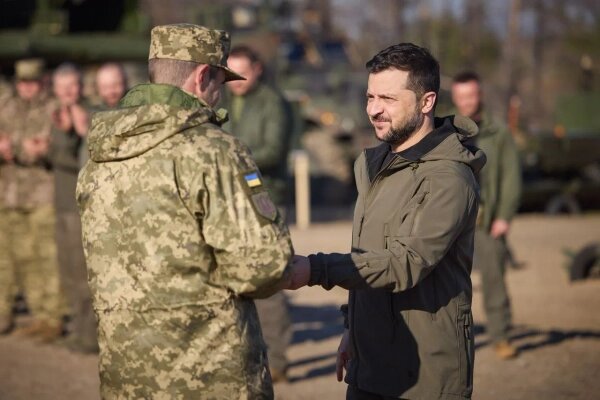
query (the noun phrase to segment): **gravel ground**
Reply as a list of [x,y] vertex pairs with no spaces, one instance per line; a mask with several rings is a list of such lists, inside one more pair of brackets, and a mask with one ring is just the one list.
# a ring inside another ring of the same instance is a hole
[[[491,350],[483,327],[484,317],[482,310],[478,271],[473,273],[476,334],[475,399],[599,399],[600,388],[600,280],[570,283],[567,278],[568,251],[575,251],[591,241],[600,241],[600,215],[552,218],[526,214],[515,221],[510,239],[516,258],[525,263],[525,268],[509,271],[507,278],[514,309],[514,342],[521,351],[520,357],[510,361],[497,360]],[[275,389],[277,399],[344,399],[345,385],[337,382],[334,375],[335,354],[342,328],[342,322],[337,308],[346,300],[346,291],[334,289],[328,292],[318,288],[306,288],[290,294],[294,324],[294,341],[288,352],[291,362],[290,383],[278,384]],[[0,400],[18,400],[99,399],[96,356],[74,354],[56,345],[40,345],[10,336],[2,336],[0,340]],[[316,225],[308,231],[292,230],[296,251],[301,254],[317,251],[348,251],[351,227],[347,222]]]

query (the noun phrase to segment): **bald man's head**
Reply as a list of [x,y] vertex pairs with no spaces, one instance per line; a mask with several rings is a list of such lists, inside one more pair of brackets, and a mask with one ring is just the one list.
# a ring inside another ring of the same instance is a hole
[[112,108],[116,106],[127,90],[127,80],[125,72],[122,66],[116,63],[108,63],[101,66],[98,71],[96,77],[96,87],[99,95],[107,106]]

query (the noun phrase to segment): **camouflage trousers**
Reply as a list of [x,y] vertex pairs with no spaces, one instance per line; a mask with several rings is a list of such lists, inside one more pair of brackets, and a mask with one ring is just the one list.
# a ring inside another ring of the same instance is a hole
[[480,229],[476,229],[474,244],[474,256],[473,263],[474,267],[479,269],[481,274],[481,285],[483,297],[484,308],[487,322],[486,326],[486,330],[492,341],[496,342],[508,338],[508,333],[512,319],[510,301],[504,275],[506,268],[506,245],[503,239],[495,239],[486,232]]
[[49,205],[29,210],[4,209],[0,211],[0,315],[10,315],[15,294],[20,290],[25,294],[28,306],[33,317],[39,320],[43,320],[51,324],[59,324],[61,321],[64,301],[61,293],[54,234],[55,216],[53,207]]

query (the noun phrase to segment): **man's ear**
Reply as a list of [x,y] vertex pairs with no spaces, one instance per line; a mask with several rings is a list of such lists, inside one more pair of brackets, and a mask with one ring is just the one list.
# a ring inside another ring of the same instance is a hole
[[194,83],[196,88],[201,92],[205,91],[209,83],[209,78],[210,66],[206,64],[202,64],[195,69],[194,76]]
[[435,105],[437,97],[437,94],[434,92],[428,92],[423,95],[421,102],[422,106],[422,114],[426,114],[432,111]]

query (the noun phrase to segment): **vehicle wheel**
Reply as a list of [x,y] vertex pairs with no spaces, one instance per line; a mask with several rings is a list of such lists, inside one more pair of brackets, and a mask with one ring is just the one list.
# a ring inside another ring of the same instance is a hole
[[575,197],[569,194],[560,194],[551,198],[546,204],[545,213],[550,215],[567,214],[581,214],[581,208],[578,202]]
[[585,279],[589,277],[600,277],[600,244],[592,244],[585,247],[576,254],[570,267],[570,277],[571,281]]

